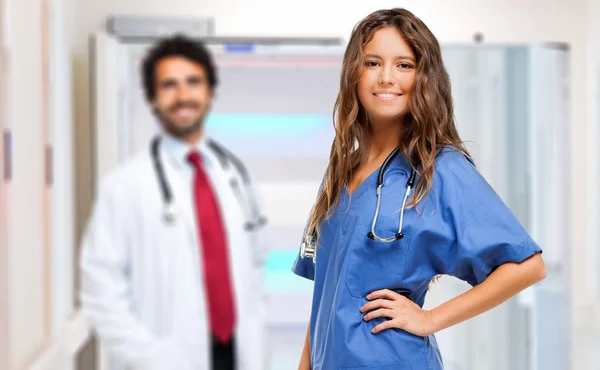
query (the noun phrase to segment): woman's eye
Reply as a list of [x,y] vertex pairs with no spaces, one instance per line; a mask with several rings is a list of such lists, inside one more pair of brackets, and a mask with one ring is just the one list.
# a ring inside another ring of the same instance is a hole
[[373,67],[378,65],[378,63],[374,61],[368,61],[364,64],[368,67]]

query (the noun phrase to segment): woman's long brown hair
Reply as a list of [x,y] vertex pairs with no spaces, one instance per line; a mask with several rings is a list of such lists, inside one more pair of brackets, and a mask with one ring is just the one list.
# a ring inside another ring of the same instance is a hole
[[393,27],[412,48],[416,58],[416,76],[413,90],[409,102],[409,111],[402,124],[402,133],[399,139],[400,149],[404,155],[411,159],[413,167],[420,174],[409,207],[415,206],[428,195],[434,173],[434,163],[438,149],[448,146],[453,146],[468,156],[468,152],[461,140],[456,129],[449,77],[445,69],[439,44],[436,38],[422,21],[406,9],[395,8],[377,11],[368,16],[355,26],[344,55],[340,83],[340,88],[334,108],[334,120],[335,136],[330,153],[330,159],[321,190],[313,207],[307,227],[306,234],[318,238],[321,221],[331,216],[339,204],[339,197],[344,185],[348,183],[368,151],[369,127],[368,115],[358,98],[357,87],[362,70],[365,64],[364,47],[371,39],[375,31],[384,27]]

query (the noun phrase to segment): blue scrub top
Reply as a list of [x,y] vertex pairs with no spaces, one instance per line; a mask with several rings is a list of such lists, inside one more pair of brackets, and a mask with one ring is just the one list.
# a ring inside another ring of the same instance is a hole
[[[313,370],[351,369],[369,370],[436,370],[444,368],[435,336],[419,337],[400,329],[387,329],[373,335],[371,329],[387,319],[381,318],[364,321],[360,308],[367,302],[366,295],[373,291],[386,288],[401,293],[422,307],[429,284],[436,275],[450,275],[463,280],[474,286],[484,281],[495,268],[506,262],[521,262],[541,250],[520,224],[516,218],[469,160],[457,150],[447,148],[437,157],[431,192],[417,207],[405,210],[403,232],[405,238],[388,243],[367,239],[376,205],[376,185],[378,170],[371,174],[350,196],[345,188],[340,197],[340,204],[334,215],[321,225],[321,237],[315,265],[311,259],[298,256],[292,268],[293,273],[314,281],[314,286],[310,326],[310,343],[311,365]],[[385,172],[380,214],[377,222],[376,233],[382,237],[391,237],[397,232],[400,210],[411,168],[405,157],[399,154]]]

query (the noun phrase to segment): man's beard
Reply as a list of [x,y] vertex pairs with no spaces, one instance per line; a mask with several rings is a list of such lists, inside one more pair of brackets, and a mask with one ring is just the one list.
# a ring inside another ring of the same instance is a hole
[[165,116],[160,116],[165,130],[170,134],[176,137],[180,138],[184,138],[199,131],[203,126],[203,117],[200,117],[190,125],[183,127],[179,126],[167,117]]
[[[178,138],[184,138],[188,136],[197,132],[202,129],[204,121],[204,115],[200,115],[193,123],[184,127],[177,125],[167,114],[163,114],[160,110],[155,109],[154,112],[159,119],[162,123],[166,131],[170,134]],[[179,107],[174,107],[169,110],[173,112]]]

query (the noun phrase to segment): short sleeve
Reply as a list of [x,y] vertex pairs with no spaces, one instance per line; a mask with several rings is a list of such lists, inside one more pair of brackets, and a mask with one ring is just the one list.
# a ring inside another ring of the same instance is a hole
[[298,253],[297,257],[293,264],[292,268],[292,272],[297,275],[314,281],[315,267],[314,262],[313,264],[313,259],[308,257],[304,258]]
[[439,178],[440,193],[441,197],[438,204],[442,206],[443,216],[452,227],[455,238],[454,242],[444,259],[445,274],[451,275],[463,280],[474,286],[481,284],[494,269],[507,262],[521,262],[542,250],[528,234],[516,217],[470,161],[462,154],[456,151],[441,153],[436,164],[436,174]]

